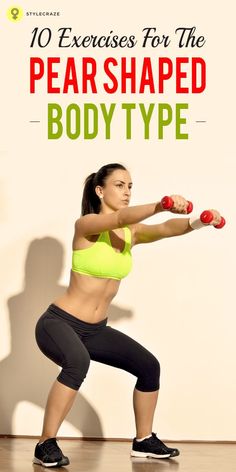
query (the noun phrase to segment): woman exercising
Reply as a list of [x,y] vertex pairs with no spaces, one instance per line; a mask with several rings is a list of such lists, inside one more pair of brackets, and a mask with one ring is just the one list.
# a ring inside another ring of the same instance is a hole
[[[100,168],[98,172],[88,176],[85,183],[82,201],[82,216],[76,221],[73,242],[72,270],[69,287],[64,294],[55,300],[37,322],[36,329],[36,339],[39,347],[44,354],[62,368],[50,391],[46,406],[42,434],[36,447],[33,462],[48,467],[69,465],[69,459],[63,454],[56,441],[56,436],[60,426],[72,406],[77,392],[86,376],[91,360],[119,368],[131,373],[137,378],[133,395],[133,404],[136,428],[136,436],[133,440],[131,456],[142,457],[167,458],[180,455],[178,449],[167,447],[152,431],[153,420],[159,389],[160,365],[155,356],[133,339],[119,331],[107,325],[107,311],[112,300],[118,291],[121,279],[129,274],[132,264],[131,249],[134,245],[153,242],[164,238],[182,235],[207,225],[198,218],[172,218],[160,224],[146,225],[140,222],[169,207],[172,213],[186,214],[189,210],[189,202],[179,195],[171,195],[168,202],[164,201],[129,207],[132,183],[128,170],[122,164],[108,164]],[[209,210],[211,217],[210,225],[217,225],[222,221],[218,210]]]

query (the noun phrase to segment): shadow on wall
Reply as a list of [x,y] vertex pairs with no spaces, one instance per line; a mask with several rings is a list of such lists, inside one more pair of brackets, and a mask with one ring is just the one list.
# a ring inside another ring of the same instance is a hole
[[[30,244],[26,259],[25,270],[25,286],[22,292],[10,298],[8,302],[10,321],[12,348],[10,355],[1,362],[0,367],[1,388],[0,393],[0,434],[15,434],[12,430],[12,418],[18,402],[28,401],[44,409],[48,393],[58,373],[58,367],[43,355],[36,344],[34,331],[38,319],[52,301],[67,288],[57,284],[63,268],[63,247],[59,241],[50,237],[33,240]],[[83,395],[79,392],[75,404],[66,419],[72,425],[80,430],[84,437],[103,437],[103,432],[101,422],[97,413]],[[130,318],[133,313],[129,310],[122,310],[113,305],[108,312],[110,321],[116,321],[123,317]]]

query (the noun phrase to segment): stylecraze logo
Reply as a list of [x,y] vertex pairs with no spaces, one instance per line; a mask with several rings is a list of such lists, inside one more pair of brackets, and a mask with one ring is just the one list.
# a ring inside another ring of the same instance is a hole
[[13,5],[8,8],[7,13],[7,18],[11,21],[15,23],[19,21],[24,17],[22,16],[29,17],[45,17],[60,16],[60,11],[27,11],[24,13],[22,8],[18,5]]
[[17,5],[12,5],[14,6],[10,6],[7,11],[7,18],[11,21],[15,23],[21,20],[23,16],[23,10],[21,7]]

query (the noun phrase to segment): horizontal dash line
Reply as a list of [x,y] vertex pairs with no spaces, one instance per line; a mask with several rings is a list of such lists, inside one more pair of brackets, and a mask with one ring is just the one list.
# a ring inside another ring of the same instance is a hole
[[202,120],[198,120],[198,122],[196,119],[196,123],[206,123],[206,121]]
[[32,120],[28,122],[32,123],[39,123],[41,121]]

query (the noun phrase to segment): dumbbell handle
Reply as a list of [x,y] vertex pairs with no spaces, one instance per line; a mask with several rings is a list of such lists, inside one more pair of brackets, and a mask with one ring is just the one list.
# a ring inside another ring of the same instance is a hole
[[[209,224],[214,218],[214,217],[213,213],[209,210],[206,210],[202,212],[200,216],[200,220],[205,224]],[[226,222],[224,218],[224,217],[221,216],[221,220],[219,224],[213,226],[216,227],[214,228],[220,229],[224,226]]]
[[[164,196],[161,201],[161,202],[163,209],[168,210],[169,210],[173,207],[174,203],[173,199],[172,198],[168,196]],[[191,201],[188,201],[187,213],[191,213],[193,209],[193,205]]]

